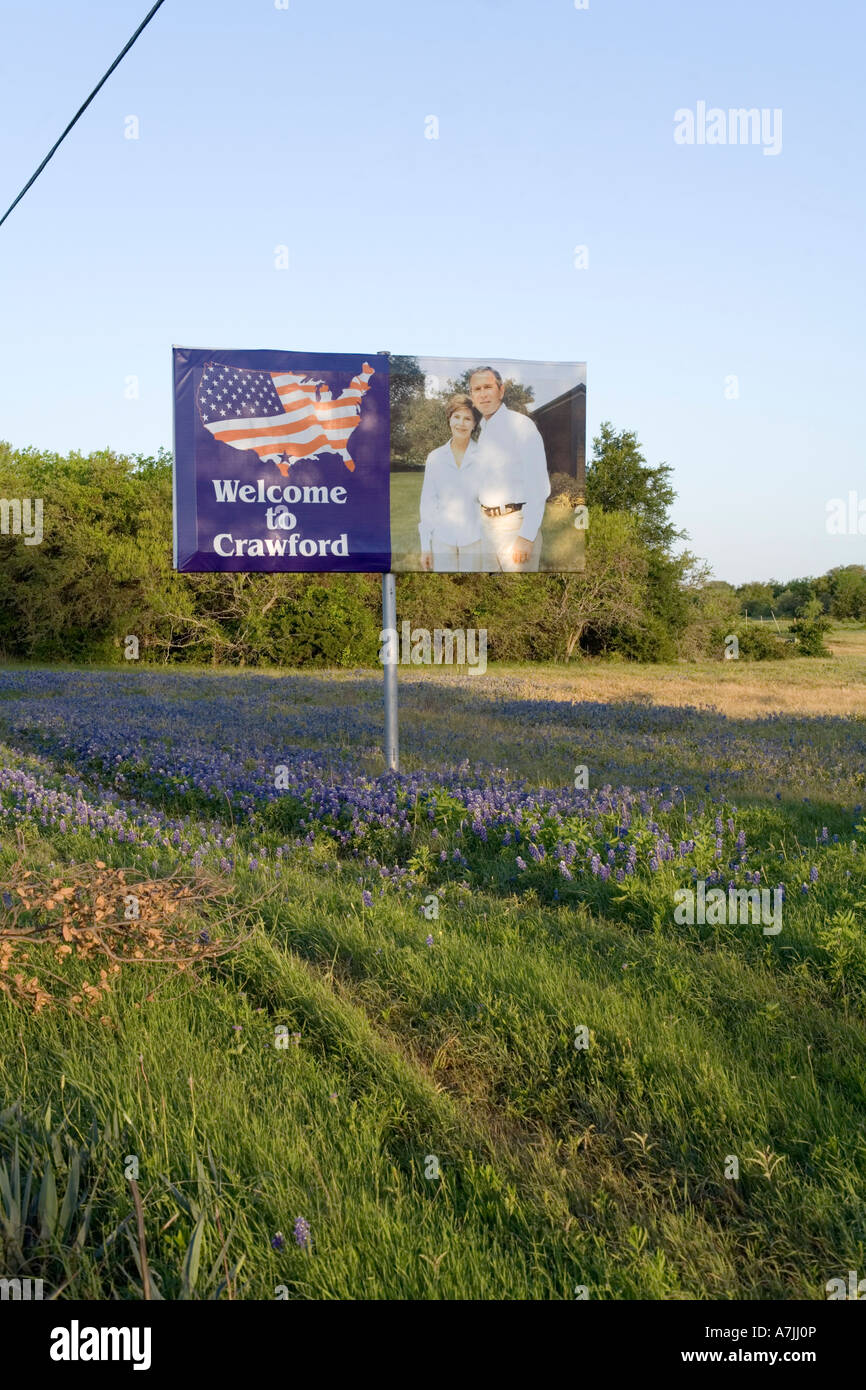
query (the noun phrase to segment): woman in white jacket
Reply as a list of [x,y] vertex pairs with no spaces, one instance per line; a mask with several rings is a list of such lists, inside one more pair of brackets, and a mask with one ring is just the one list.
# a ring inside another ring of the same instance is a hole
[[468,395],[458,394],[449,399],[446,411],[452,439],[430,453],[427,458],[420,502],[420,525],[421,567],[441,572],[476,571],[481,568],[481,514],[477,492],[476,465],[478,446],[470,437],[481,417]]

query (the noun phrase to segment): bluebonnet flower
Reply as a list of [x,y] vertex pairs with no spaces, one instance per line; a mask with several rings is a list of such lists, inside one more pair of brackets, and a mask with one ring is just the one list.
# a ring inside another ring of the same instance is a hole
[[525,871],[527,866],[525,862],[521,856],[516,856],[516,867],[521,871]]
[[812,866],[810,870],[810,881],[813,883],[817,882],[818,878],[818,869],[816,866]]
[[271,1239],[271,1244],[274,1249],[278,1251],[282,1250],[285,1242],[282,1233],[278,1231]]
[[362,894],[362,902],[364,907],[371,908],[373,905],[373,899],[372,895],[367,889]]
[[310,1227],[306,1220],[299,1216],[295,1221],[294,1226],[294,1238],[299,1247],[303,1249],[309,1249],[310,1243]]
[[[747,871],[746,860],[768,863],[771,849],[749,851],[734,824],[736,807],[712,802],[713,786],[738,787],[755,771],[775,773],[802,743],[798,730],[782,727],[778,716],[757,720],[746,745],[739,725],[720,716],[712,723],[690,711],[649,708],[633,714],[606,702],[577,702],[582,724],[609,732],[614,717],[630,737],[660,734],[667,759],[669,729],[689,737],[700,717],[701,757],[725,770],[708,776],[706,799],[686,814],[684,792],[668,785],[627,787],[628,772],[620,762],[613,783],[594,791],[535,788],[488,767],[455,761],[423,771],[372,777],[334,747],[332,732],[366,752],[378,739],[374,717],[362,703],[335,709],[285,698],[286,681],[255,672],[243,686],[221,675],[204,678],[179,671],[140,673],[148,698],[131,698],[120,673],[28,672],[26,698],[18,675],[0,672],[4,719],[20,739],[32,740],[39,753],[87,769],[87,783],[75,771],[60,774],[46,765],[57,785],[49,785],[31,771],[0,768],[1,817],[8,829],[28,824],[107,838],[119,845],[141,847],[136,863],[169,873],[177,866],[209,864],[231,874],[236,866],[226,857],[237,841],[221,820],[197,818],[228,814],[246,826],[239,834],[242,865],[252,856],[266,867],[266,848],[257,846],[258,815],[276,801],[296,802],[300,812],[288,844],[270,852],[278,862],[292,850],[324,841],[338,859],[363,863],[369,835],[381,836],[383,858],[394,867],[381,880],[397,889],[411,881],[399,867],[419,816],[440,865],[473,863],[473,886],[483,878],[485,859],[472,856],[488,834],[491,842],[521,844],[521,835],[556,847],[551,867],[581,861],[591,834],[586,861],[621,877],[646,874],[649,855],[661,866],[677,858],[696,880],[694,840],[674,838],[677,824],[657,820],[682,805],[685,825],[699,820],[703,845],[706,816],[722,839],[726,824],[737,841],[730,872],[742,883],[760,883],[761,873]],[[821,750],[824,773],[836,786],[849,785],[863,733],[830,715],[823,720],[838,743]],[[453,839],[446,854],[436,837],[437,798],[444,792],[458,810],[446,833]],[[561,703],[536,699],[533,708],[545,736],[529,735],[541,751],[550,720],[562,720]],[[153,806],[163,794],[198,797],[202,808],[171,816]],[[288,798],[274,791],[267,772],[279,761],[289,768]],[[525,700],[504,701],[504,712],[526,716]],[[113,781],[122,760],[127,784],[119,791]],[[306,694],[308,675],[287,678]],[[818,827],[817,843],[829,845],[828,827]],[[187,700],[182,721],[177,718],[177,702]],[[33,701],[31,694],[51,694],[52,700]],[[258,718],[265,697],[269,718]]]

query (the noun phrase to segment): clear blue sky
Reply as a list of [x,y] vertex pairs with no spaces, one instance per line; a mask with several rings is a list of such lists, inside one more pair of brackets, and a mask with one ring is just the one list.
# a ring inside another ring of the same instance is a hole
[[[365,0],[288,0],[168,0],[0,234],[0,436],[16,446],[149,452],[171,443],[170,344],[587,360],[590,436],[603,419],[637,431],[649,462],[673,465],[677,521],[720,578],[792,577],[866,559],[866,537],[827,535],[826,501],[866,490],[864,355],[863,11],[848,0],[677,0],[593,0],[581,11],[569,0]],[[0,12],[0,199],[4,210],[149,8],[148,0],[99,0],[46,6],[3,0]],[[768,157],[759,145],[677,145],[673,113],[698,105],[782,109],[782,153]],[[289,246],[289,270],[274,268],[275,246]],[[588,246],[589,268],[574,269],[574,246]],[[128,115],[139,117],[140,139],[123,138]],[[140,398],[124,399],[126,377],[139,377]],[[425,117],[438,117],[439,139],[425,139]],[[727,377],[738,377],[739,399],[725,399]]]

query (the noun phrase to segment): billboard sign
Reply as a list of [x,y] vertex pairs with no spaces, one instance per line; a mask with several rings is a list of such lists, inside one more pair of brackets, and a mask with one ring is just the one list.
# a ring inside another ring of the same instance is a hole
[[343,354],[198,349],[174,348],[175,461],[174,478],[174,565],[179,571],[562,572],[584,569],[585,365],[395,356],[383,353]]

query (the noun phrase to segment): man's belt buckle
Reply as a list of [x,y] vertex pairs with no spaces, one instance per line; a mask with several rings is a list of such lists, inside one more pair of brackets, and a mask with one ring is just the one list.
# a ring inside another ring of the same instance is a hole
[[494,517],[503,516],[521,510],[525,504],[521,503],[519,504],[507,504],[501,507],[490,508],[482,506],[482,510],[487,516]]

